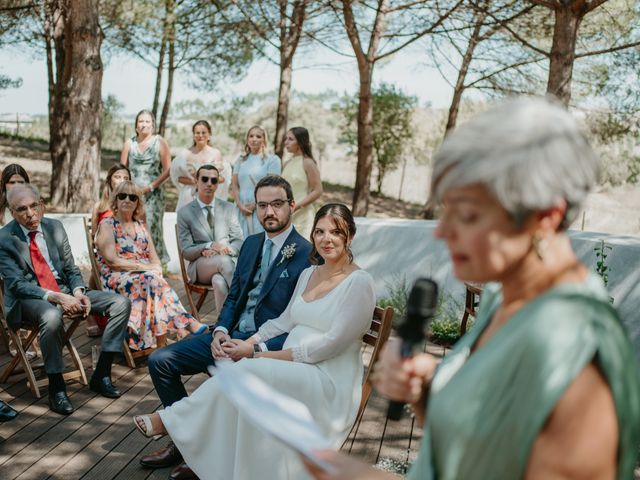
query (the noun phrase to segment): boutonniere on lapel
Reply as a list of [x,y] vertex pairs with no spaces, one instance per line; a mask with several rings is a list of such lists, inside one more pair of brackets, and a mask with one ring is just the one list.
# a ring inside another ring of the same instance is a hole
[[275,266],[277,266],[281,265],[284,261],[289,259],[292,258],[295,253],[296,249],[296,243],[294,243],[286,246],[282,248],[281,253],[281,258],[277,265]]

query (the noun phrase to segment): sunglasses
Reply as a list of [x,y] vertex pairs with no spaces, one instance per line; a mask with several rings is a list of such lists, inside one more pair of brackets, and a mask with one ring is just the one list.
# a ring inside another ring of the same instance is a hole
[[203,183],[207,183],[210,181],[212,185],[215,185],[219,183],[219,178],[217,177],[215,177],[201,176],[200,179]]
[[135,202],[139,199],[138,195],[130,193],[118,193],[117,195],[117,199],[121,201],[123,201],[128,197],[130,201]]

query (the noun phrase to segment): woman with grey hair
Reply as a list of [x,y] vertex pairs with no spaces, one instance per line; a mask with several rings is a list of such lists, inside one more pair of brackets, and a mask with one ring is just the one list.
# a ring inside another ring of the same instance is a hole
[[[376,370],[377,389],[387,397],[411,404],[420,420],[426,415],[423,446],[408,476],[412,479],[521,478],[632,479],[640,437],[640,379],[634,352],[600,278],[577,260],[566,232],[599,173],[599,161],[569,112],[545,99],[519,99],[481,114],[448,135],[436,156],[431,191],[443,208],[436,235],[446,242],[457,279],[486,283],[474,328],[461,339],[436,369],[436,359],[425,353],[403,361],[398,354],[398,345],[390,342]],[[331,475],[307,464],[316,479],[392,478],[351,458],[330,450],[317,453],[336,467],[338,473]]]

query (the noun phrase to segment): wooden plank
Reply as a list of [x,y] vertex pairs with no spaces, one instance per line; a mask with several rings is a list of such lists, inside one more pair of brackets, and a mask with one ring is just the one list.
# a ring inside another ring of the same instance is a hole
[[[35,420],[11,437],[9,442],[5,442],[0,459],[0,465],[2,465],[3,478],[15,478],[72,434],[77,429],[92,418],[96,412],[106,407],[114,399],[107,399],[95,393],[81,385],[77,385],[77,390],[69,397],[77,410],[69,416],[62,416],[49,411],[45,401],[44,408],[48,409]],[[131,374],[131,370],[117,367],[114,370],[114,381],[119,383],[120,377],[125,377]],[[123,385],[126,389],[126,379]]]
[[[138,477],[145,478],[151,472],[142,468],[139,463],[139,458],[142,452],[147,453],[163,447],[168,439],[155,442],[140,434],[135,428],[131,419],[132,415],[150,413],[162,407],[154,389],[128,412],[126,419],[118,425],[114,424],[113,429],[104,440],[104,448],[110,451],[83,476],[78,478],[85,480],[97,480],[123,478],[127,479]],[[187,378],[186,384],[189,390],[198,385],[208,377],[204,375],[196,375]]]
[[[3,466],[3,474],[6,468],[8,476],[25,466],[22,473],[9,478],[29,479],[46,478],[66,461],[72,457],[103,430],[107,428],[111,422],[105,423],[113,411],[119,411],[119,400],[129,401],[135,403],[136,397],[125,396],[118,399],[111,399],[92,393],[91,401],[71,415],[66,417],[54,427],[40,437],[29,446],[30,452],[24,455],[17,455],[13,457],[7,466]],[[116,369],[122,371],[114,372],[114,376],[123,392],[128,392],[139,382],[145,379],[145,375],[121,367]]]
[[93,409],[93,415],[89,418],[56,447],[48,452],[46,456],[23,474],[24,479],[46,478],[53,472],[53,478],[78,478],[87,470],[91,468],[100,457],[100,448],[103,443],[99,440],[112,425],[118,423],[125,423],[129,411],[138,404],[139,400],[153,391],[153,386],[148,375],[143,372],[131,370],[119,382],[118,387],[122,389],[124,395],[118,399],[112,400],[100,397],[83,409]]

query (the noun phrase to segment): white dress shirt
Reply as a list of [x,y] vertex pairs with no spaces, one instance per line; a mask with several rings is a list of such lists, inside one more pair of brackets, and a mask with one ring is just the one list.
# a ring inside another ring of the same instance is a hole
[[[39,224],[36,230],[35,240],[40,252],[51,270],[56,280],[61,280],[60,275],[54,267],[49,253],[47,244],[43,233],[41,224]],[[31,243],[31,238],[29,234],[30,231],[20,224],[18,224],[25,235],[29,247]],[[46,290],[42,300],[48,301],[50,290]],[[84,294],[85,289],[81,287],[77,287],[73,292],[75,294],[79,289]]]

